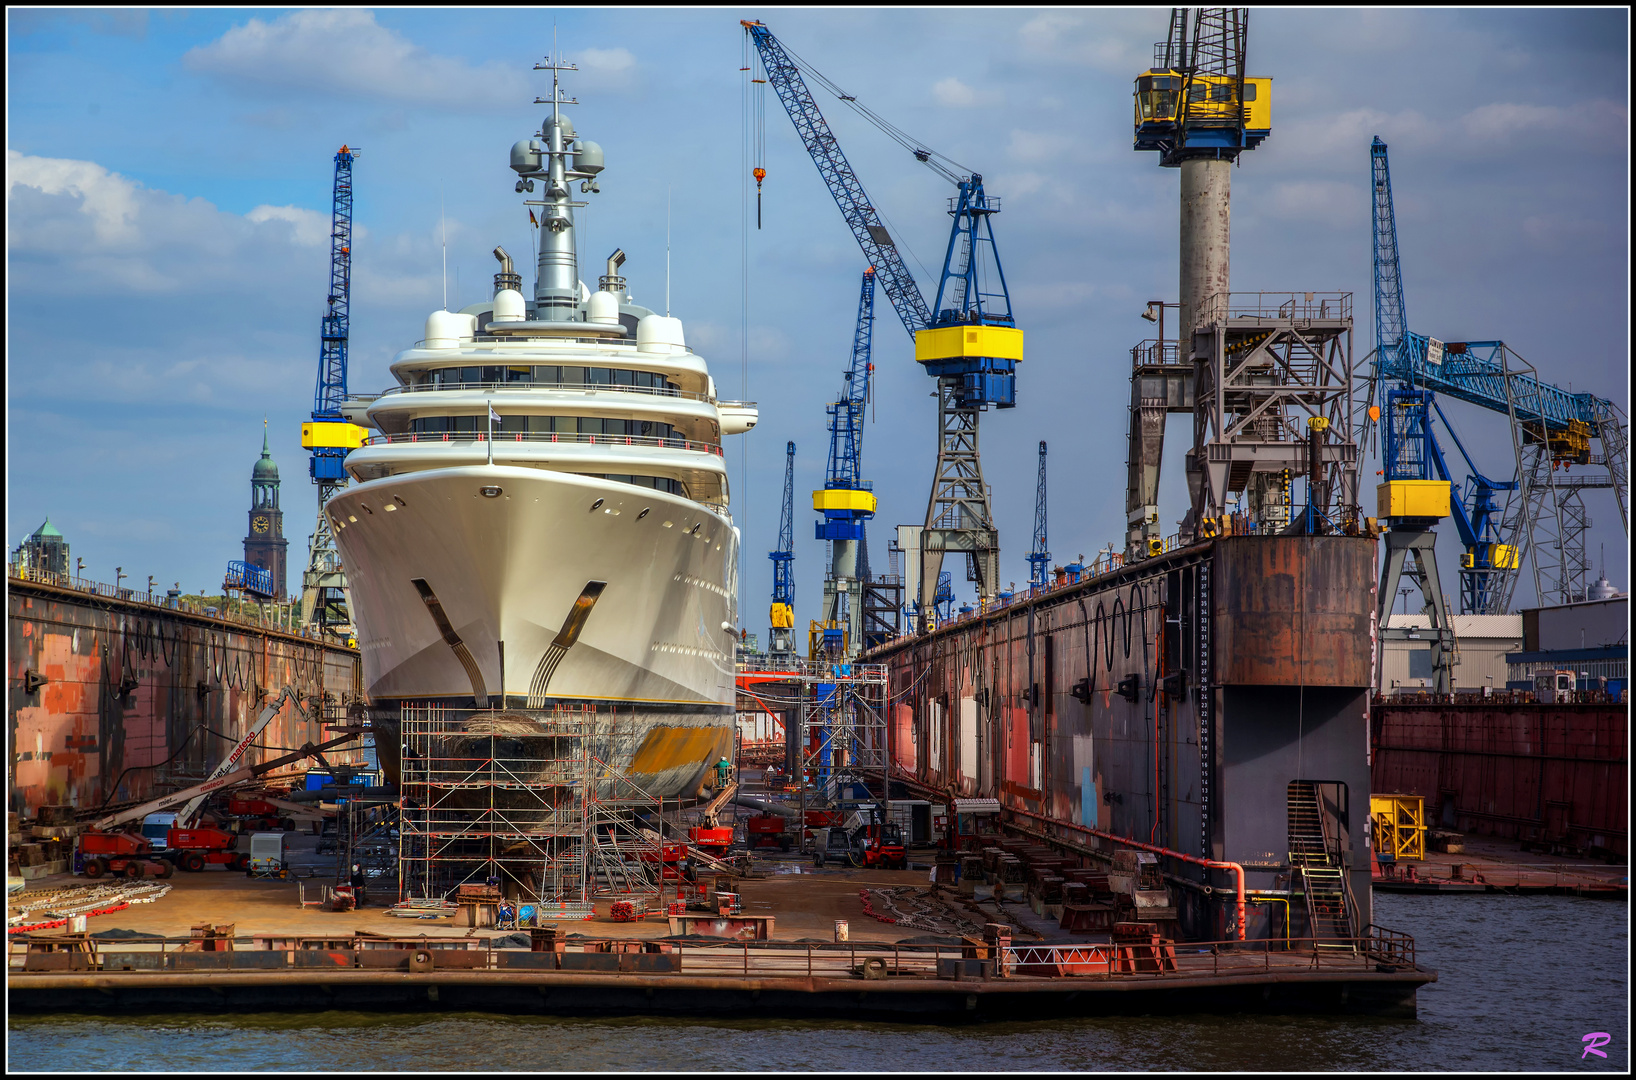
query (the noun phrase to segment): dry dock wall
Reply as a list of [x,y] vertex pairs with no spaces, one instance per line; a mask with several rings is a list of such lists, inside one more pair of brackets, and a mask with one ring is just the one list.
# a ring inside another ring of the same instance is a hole
[[[293,635],[161,607],[10,578],[8,582],[8,670],[10,810],[29,816],[41,805],[69,804],[84,808],[151,795],[159,764],[179,775],[202,776],[228,753],[259,710],[262,692],[289,685],[314,699],[321,689],[335,702],[358,697],[361,673],[357,652]],[[294,748],[323,739],[322,724],[305,719],[287,705],[256,742],[270,748]],[[278,755],[279,750],[250,750],[252,763]]]
[[1373,781],[1376,792],[1423,796],[1428,825],[1519,840],[1569,844],[1580,849],[1598,848],[1628,857],[1628,706],[1615,703],[1538,704],[1515,702],[1403,703],[1377,702],[1372,709]]
[[[1337,794],[1329,811],[1349,873],[1358,930],[1370,922],[1367,833],[1370,780],[1367,746],[1377,542],[1367,537],[1244,537],[1206,542],[1148,559],[877,650],[864,659],[889,664],[889,743],[895,774],[930,793],[997,798],[1009,809],[1042,815],[1055,823],[1093,828],[1196,856],[1244,864],[1248,889],[1290,889],[1290,783],[1308,779]],[[1196,939],[1227,938],[1233,907],[1190,888],[1175,889],[1185,932]],[[1252,938],[1284,932],[1273,904],[1251,903],[1247,921]],[[1231,890],[1232,875],[1168,859],[1168,873]]]

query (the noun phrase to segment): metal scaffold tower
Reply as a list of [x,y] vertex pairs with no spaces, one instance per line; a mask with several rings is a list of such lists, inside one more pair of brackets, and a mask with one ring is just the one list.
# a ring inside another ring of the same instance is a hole
[[617,713],[586,708],[490,711],[406,706],[399,711],[403,739],[400,880],[401,897],[429,898],[447,895],[461,885],[496,879],[508,895],[541,904],[541,912],[583,916],[595,897],[656,898],[662,889],[662,842],[658,832],[661,801],[631,780],[614,764],[616,748],[631,743]]

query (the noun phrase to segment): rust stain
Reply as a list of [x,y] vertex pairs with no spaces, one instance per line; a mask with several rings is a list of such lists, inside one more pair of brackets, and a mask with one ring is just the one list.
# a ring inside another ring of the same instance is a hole
[[[12,580],[8,593],[8,662],[13,780],[11,810],[26,813],[43,804],[97,805],[110,798],[139,798],[153,793],[158,765],[177,755],[168,767],[178,775],[201,775],[224,754],[265,691],[287,684],[314,698],[322,685],[338,701],[352,698],[359,674],[357,654],[250,627],[223,626],[186,614]],[[270,746],[295,746],[322,738],[321,726],[286,709],[258,741]],[[22,693],[23,671],[33,669],[49,680],[32,695]],[[253,761],[278,751],[252,750]]]

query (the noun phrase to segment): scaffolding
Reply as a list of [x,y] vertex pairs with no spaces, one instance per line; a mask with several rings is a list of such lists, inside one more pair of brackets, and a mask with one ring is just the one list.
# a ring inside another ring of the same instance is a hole
[[[782,713],[781,721],[792,740],[794,775],[810,777],[820,795],[833,804],[841,800],[854,781],[885,796],[889,765],[885,703],[887,666],[878,664],[841,664],[797,659],[789,665],[763,671],[741,665],[737,678],[741,697],[772,716]],[[750,688],[764,682],[780,692]]]
[[497,884],[507,896],[533,901],[543,906],[588,905],[598,898],[657,898],[662,890],[664,848],[659,831],[662,802],[633,782],[616,762],[636,742],[637,720],[593,707],[560,707],[549,710],[465,710],[433,705],[400,708],[403,744],[399,898],[445,897],[464,884]]

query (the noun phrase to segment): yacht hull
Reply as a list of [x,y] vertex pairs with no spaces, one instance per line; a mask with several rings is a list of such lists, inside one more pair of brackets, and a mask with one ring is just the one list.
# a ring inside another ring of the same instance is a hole
[[732,627],[736,626],[737,531],[725,517],[687,499],[632,485],[543,469],[479,465],[410,472],[353,486],[334,497],[329,507],[348,580],[368,695],[378,714],[403,704],[441,704],[460,709],[545,709],[579,705],[613,713],[619,733],[611,763],[655,797],[696,795],[712,762],[732,754],[734,682]]

